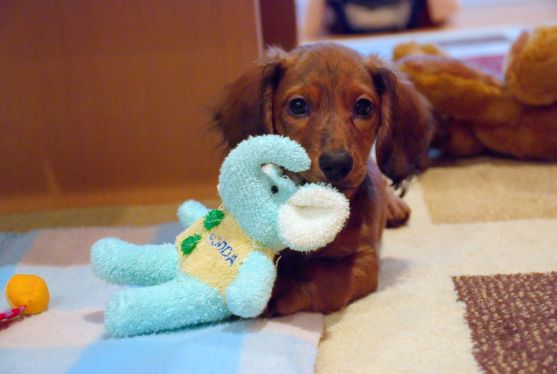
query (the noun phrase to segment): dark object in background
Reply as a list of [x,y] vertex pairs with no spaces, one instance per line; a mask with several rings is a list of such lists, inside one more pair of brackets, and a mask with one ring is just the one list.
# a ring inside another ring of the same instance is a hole
[[327,0],[327,4],[333,12],[333,21],[330,27],[330,31],[334,33],[360,33],[403,30],[404,29],[427,26],[433,25],[429,12],[427,0]]

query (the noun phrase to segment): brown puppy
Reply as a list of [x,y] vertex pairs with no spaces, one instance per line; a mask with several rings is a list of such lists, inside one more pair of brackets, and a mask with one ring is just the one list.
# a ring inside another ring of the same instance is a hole
[[[297,141],[306,149],[312,161],[311,169],[298,177],[313,182],[321,181],[333,184],[350,199],[351,215],[345,228],[330,245],[307,256],[286,250],[278,261],[278,277],[267,314],[287,314],[302,310],[308,310],[328,313],[339,309],[376,289],[379,269],[378,251],[384,225],[397,226],[407,221],[410,212],[406,204],[395,195],[381,171],[397,184],[409,176],[425,169],[432,126],[427,102],[410,83],[376,57],[364,57],[349,49],[333,44],[317,44],[300,47],[289,53],[274,48],[250,70],[230,86],[216,108],[214,119],[216,125],[221,131],[227,144],[232,147],[250,135],[274,133],[287,136]],[[368,159],[375,141],[378,165]]]

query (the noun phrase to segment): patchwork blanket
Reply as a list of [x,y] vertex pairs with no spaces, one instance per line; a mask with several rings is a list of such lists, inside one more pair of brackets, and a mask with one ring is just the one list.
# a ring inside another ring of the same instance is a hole
[[[317,314],[301,313],[293,316],[268,320],[239,320],[162,334],[123,339],[113,339],[104,330],[103,311],[108,299],[119,287],[107,284],[93,274],[89,261],[89,247],[101,237],[114,236],[136,243],[155,243],[172,242],[180,229],[178,223],[139,228],[83,228],[38,230],[24,234],[0,233],[0,286],[4,286],[12,275],[18,273],[36,274],[45,279],[50,289],[51,298],[49,310],[45,313],[0,324],[0,373],[65,372],[123,373],[128,372],[197,373],[310,373],[314,371],[317,349],[323,326],[323,317]],[[1,310],[8,308],[7,303],[2,296],[0,303]]]

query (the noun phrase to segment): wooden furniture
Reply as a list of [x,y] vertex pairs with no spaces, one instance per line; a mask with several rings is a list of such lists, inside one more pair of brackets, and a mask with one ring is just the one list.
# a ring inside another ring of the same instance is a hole
[[262,43],[258,1],[252,0],[172,1],[92,0],[29,1],[0,0],[0,212],[43,210],[76,207],[177,202],[187,198],[210,199],[215,198],[218,168],[224,153],[218,146],[219,136],[210,130],[210,107],[224,86],[238,76],[261,54]]

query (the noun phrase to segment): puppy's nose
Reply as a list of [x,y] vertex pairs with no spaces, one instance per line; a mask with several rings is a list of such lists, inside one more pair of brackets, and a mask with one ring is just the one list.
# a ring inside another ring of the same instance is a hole
[[327,178],[331,181],[340,181],[348,175],[352,169],[353,165],[353,159],[350,154],[344,151],[337,151],[331,152],[324,153],[320,156],[319,160],[319,164],[320,168]]

